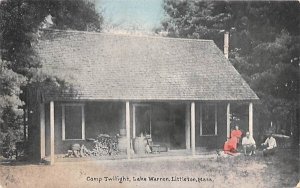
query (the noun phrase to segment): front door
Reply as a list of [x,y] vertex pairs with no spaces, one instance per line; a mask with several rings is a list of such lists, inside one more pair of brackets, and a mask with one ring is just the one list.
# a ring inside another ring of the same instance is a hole
[[140,105],[135,105],[133,106],[134,118],[133,125],[134,129],[132,130],[136,131],[133,133],[135,138],[135,136],[140,136],[142,132],[144,136],[147,135],[151,135],[151,106],[149,105],[138,104]]

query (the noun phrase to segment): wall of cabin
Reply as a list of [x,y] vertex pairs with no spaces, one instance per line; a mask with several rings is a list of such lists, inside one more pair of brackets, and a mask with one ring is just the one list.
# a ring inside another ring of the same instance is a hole
[[[186,104],[184,103],[179,104],[159,103],[151,103],[152,109],[152,137],[154,142],[160,144],[167,146],[170,149],[185,149],[185,116]],[[102,134],[108,134],[111,136],[115,136],[119,133],[121,128],[125,128],[125,102],[85,102],[85,138],[96,138],[97,135]],[[222,148],[224,143],[226,140],[226,103],[218,103],[217,108],[218,113],[217,120],[218,134],[214,136],[200,136],[200,104],[196,102],[196,147],[205,147],[213,149]],[[55,154],[65,154],[72,144],[76,143],[83,144],[87,146],[91,146],[91,143],[84,140],[62,140],[62,107],[62,103],[55,102]],[[49,103],[45,103],[46,138],[46,155],[50,155],[50,139],[49,108]],[[37,115],[36,138],[37,143],[35,149],[39,150],[39,124],[38,117]],[[131,103],[131,136],[132,138],[133,111],[133,107]]]
[[[107,134],[114,137],[119,133],[120,129],[125,123],[122,112],[123,108],[125,108],[125,104],[120,102],[109,103],[103,102],[84,102],[85,122],[85,139],[92,138],[96,138],[100,134]],[[62,154],[66,153],[68,149],[70,149],[72,145],[76,143],[83,144],[89,148],[91,148],[93,144],[85,140],[62,140],[62,104],[66,103],[55,103],[55,154]],[[46,118],[46,155],[50,155],[50,138],[49,105],[45,110],[46,115],[45,120]]]
[[227,129],[226,112],[227,104],[223,103],[217,103],[217,135],[207,136],[201,136],[200,133],[200,105],[201,104],[197,103],[196,108],[196,147],[205,147],[209,149],[219,149],[223,148],[224,143],[226,140]]

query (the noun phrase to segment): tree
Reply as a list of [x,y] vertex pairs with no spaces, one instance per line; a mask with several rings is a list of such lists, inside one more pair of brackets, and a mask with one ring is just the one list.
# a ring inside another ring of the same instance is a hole
[[223,31],[230,31],[230,50],[229,59],[231,62],[258,95],[260,99],[260,103],[256,108],[258,112],[255,117],[259,120],[262,130],[268,128],[271,122],[273,122],[278,132],[282,129],[288,134],[296,133],[295,138],[298,138],[299,110],[298,102],[299,98],[299,54],[300,48],[299,44],[300,22],[300,3],[296,1],[282,2],[272,2],[266,1],[262,2],[248,1],[243,2],[227,1],[222,2],[216,1],[205,1],[195,0],[191,1],[185,0],[181,1],[165,0],[164,7],[167,16],[162,23],[163,29],[168,32],[168,37],[201,38],[214,40],[219,48],[223,50]]
[[1,82],[0,89],[0,115],[1,113],[0,122],[0,145],[4,145],[8,146],[18,140],[22,138],[22,131],[19,130],[22,124],[22,111],[19,107],[23,105],[23,102],[19,99],[19,95],[22,91],[20,90],[21,86],[25,84],[26,78],[22,75],[16,73],[6,67],[9,63],[0,59],[0,84]]
[[[0,132],[7,134],[9,132],[12,138],[20,133],[21,127],[24,123],[22,118],[23,114],[22,109],[26,109],[26,88],[35,85],[46,87],[55,87],[60,84],[66,87],[63,80],[59,80],[48,75],[40,75],[38,70],[42,65],[39,60],[32,47],[38,39],[38,31],[42,25],[42,23],[49,14],[53,19],[52,29],[59,29],[86,30],[100,32],[103,19],[102,16],[97,13],[93,4],[85,0],[40,0],[36,1],[28,0],[5,0],[0,2],[0,50],[1,54],[0,67],[0,79],[1,83],[0,92]],[[4,137],[0,137],[0,142],[4,140]]]
[[28,74],[28,69],[35,67],[39,67],[39,62],[35,59],[33,50],[31,47],[37,38],[37,31],[41,23],[47,15],[51,15],[54,19],[53,29],[62,29],[85,30],[92,28],[97,31],[101,30],[102,17],[96,13],[92,4],[82,0],[65,0],[61,1],[57,0],[41,0],[37,1],[27,0],[12,0],[8,1],[5,1],[0,4],[0,16],[1,40],[2,58],[11,62],[10,68],[14,71],[24,75]]

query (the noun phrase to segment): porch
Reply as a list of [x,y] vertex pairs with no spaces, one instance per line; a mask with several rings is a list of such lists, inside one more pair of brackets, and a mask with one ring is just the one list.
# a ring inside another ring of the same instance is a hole
[[[206,102],[202,101],[192,102],[139,102],[135,101],[117,102],[85,101],[77,101],[67,102],[51,101],[47,103],[40,104],[39,112],[40,148],[40,158],[49,160],[51,165],[56,161],[82,160],[117,159],[152,158],[155,157],[208,155],[215,154],[217,148],[222,148],[223,144],[230,135],[230,103],[226,102]],[[72,144],[77,143],[82,144],[86,144],[88,138],[92,138],[101,133],[123,136],[122,146],[124,150],[120,155],[112,156],[91,157],[78,159],[74,158],[62,158]],[[150,135],[154,143],[166,148],[167,152],[159,152],[151,154],[137,153],[136,149],[133,142],[141,133]],[[250,101],[249,106],[248,129],[253,135],[253,105]],[[76,131],[73,127],[77,127]]]
[[[130,159],[137,159],[135,160],[142,159],[160,159],[169,158],[188,157],[192,157],[209,159],[216,158],[217,154],[216,150],[212,149],[207,149],[203,147],[196,147],[195,150],[195,155],[191,155],[191,150],[182,149],[174,150],[170,150],[167,152],[154,153],[146,154],[132,154]],[[127,160],[127,154],[125,153],[120,153],[120,154],[112,156],[87,157],[78,157],[80,158],[73,157],[69,158],[64,155],[56,155],[55,158],[55,162],[76,162],[93,161],[97,161],[102,160],[100,161],[121,160]],[[44,159],[49,162],[50,162],[50,156],[49,156]]]

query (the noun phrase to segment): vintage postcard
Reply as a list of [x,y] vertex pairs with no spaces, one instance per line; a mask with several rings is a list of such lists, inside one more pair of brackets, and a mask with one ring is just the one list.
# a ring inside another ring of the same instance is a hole
[[299,187],[299,127],[300,5],[300,1],[216,1],[194,0],[0,0],[0,179],[0,188],[55,187],[110,187],[114,188],[149,187],[219,187]]

